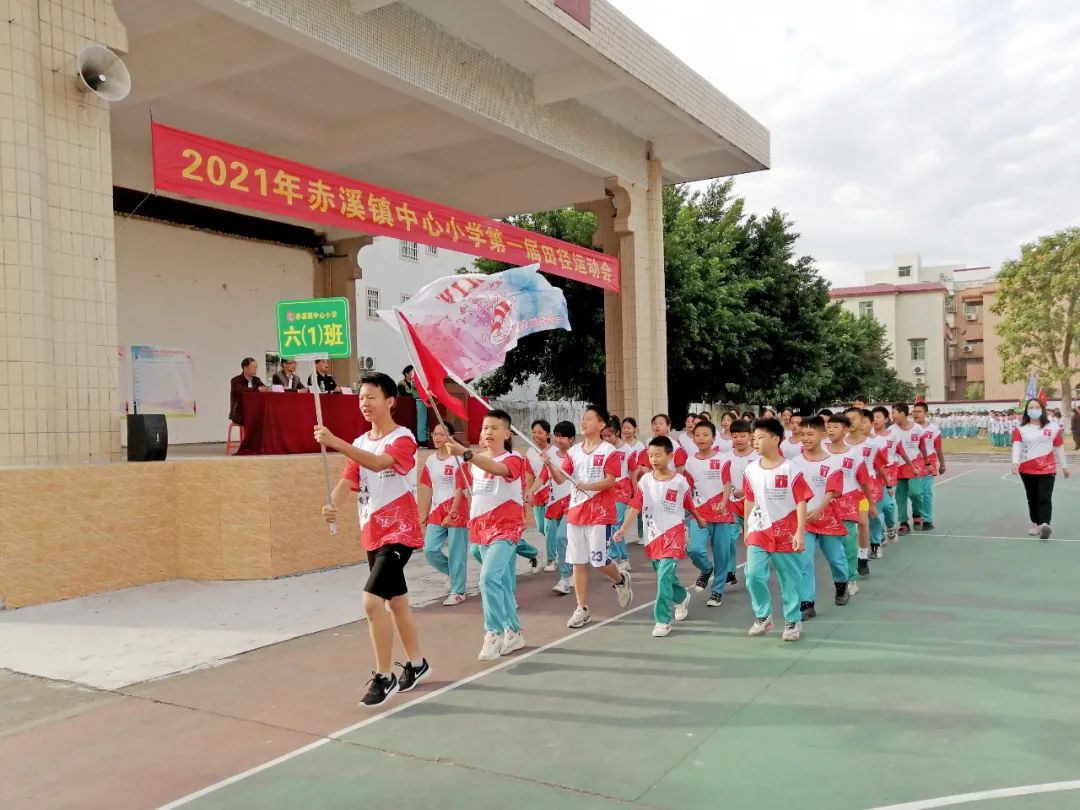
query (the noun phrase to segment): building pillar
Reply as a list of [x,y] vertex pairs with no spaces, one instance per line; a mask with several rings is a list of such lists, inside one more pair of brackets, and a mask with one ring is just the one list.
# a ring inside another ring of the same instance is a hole
[[0,384],[0,464],[52,464],[109,461],[120,457],[116,287],[109,103],[78,90],[74,76],[76,55],[85,45],[102,44],[123,52],[127,46],[126,33],[109,0],[75,4],[58,0],[9,0],[0,28],[0,77],[6,86],[0,96],[0,362],[5,377]]
[[346,359],[331,360],[331,373],[339,385],[352,386],[358,381],[361,373],[358,362],[357,325],[361,316],[357,309],[363,302],[357,303],[356,283],[362,276],[358,255],[361,249],[373,243],[374,237],[366,234],[333,242],[334,256],[322,258],[315,263],[313,293],[315,297],[343,297],[348,301],[352,318],[350,356]]
[[605,335],[607,408],[620,416],[634,416],[641,424],[657,413],[666,411],[668,406],[667,375],[666,305],[664,271],[661,163],[650,159],[648,167],[649,187],[645,188],[621,178],[608,178],[605,182],[608,199],[578,205],[579,209],[594,212],[598,221],[595,243],[606,253],[619,256],[621,266],[621,292],[605,294]]

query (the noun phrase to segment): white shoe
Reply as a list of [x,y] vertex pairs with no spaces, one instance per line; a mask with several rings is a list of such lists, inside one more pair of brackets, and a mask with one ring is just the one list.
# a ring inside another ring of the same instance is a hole
[[631,565],[629,559],[619,559],[614,561],[617,567],[622,571],[627,572],[631,570]]
[[563,596],[569,594],[572,585],[568,579],[559,579],[557,583],[553,586],[552,591]]
[[852,596],[856,595],[859,591],[859,587],[856,581],[850,581],[848,584],[848,595]]
[[687,594],[684,600],[680,603],[674,606],[674,621],[683,621],[688,617],[689,606],[692,596],[691,592],[687,590]]
[[748,636],[762,636],[771,631],[774,626],[773,620],[770,615],[769,617],[761,618],[756,619],[748,632]]
[[1050,538],[1052,530],[1049,524],[1042,524],[1039,528],[1039,535],[1040,539],[1044,540],[1048,540]]
[[567,623],[567,627],[571,629],[577,629],[582,627],[592,619],[588,608],[577,607]]
[[502,653],[502,638],[499,633],[493,631],[485,633],[483,646],[478,656],[478,660],[487,661],[495,660],[499,659]]
[[1039,536],[1040,531],[1040,527],[1036,524],[1032,524],[1031,528],[1028,530],[1027,534],[1030,536],[1035,537]]
[[502,639],[501,655],[505,656],[510,654],[525,647],[526,643],[521,631],[515,632],[507,628]]
[[462,594],[451,593],[442,603],[445,606],[456,606],[466,601],[466,596]]
[[660,623],[656,623],[652,631],[652,637],[664,637],[670,634],[671,630],[671,624]]
[[542,570],[547,573],[554,572],[557,567],[557,562],[550,560],[545,563]]
[[786,623],[782,636],[782,640],[786,642],[795,642],[801,640],[801,622],[797,622],[793,623]]
[[627,571],[623,571],[623,577],[622,582],[613,584],[613,588],[616,592],[618,604],[620,608],[625,609],[631,604],[633,597],[633,592],[631,586],[631,574]]

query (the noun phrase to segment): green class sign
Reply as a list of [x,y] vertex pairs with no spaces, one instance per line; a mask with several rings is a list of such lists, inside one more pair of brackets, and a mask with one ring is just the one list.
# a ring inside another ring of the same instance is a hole
[[347,299],[342,297],[283,301],[278,302],[276,306],[277,317],[278,350],[281,357],[299,360],[334,359],[349,358],[351,343],[349,308]]

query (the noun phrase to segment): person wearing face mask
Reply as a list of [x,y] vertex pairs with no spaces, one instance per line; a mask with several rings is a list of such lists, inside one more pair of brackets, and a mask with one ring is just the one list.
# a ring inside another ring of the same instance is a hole
[[1051,423],[1041,402],[1033,399],[1028,401],[1020,426],[1014,429],[1012,435],[1012,452],[1013,472],[1019,475],[1024,485],[1032,527],[1027,534],[1047,541],[1051,534],[1052,495],[1059,466],[1066,479],[1070,476],[1063,441],[1064,430],[1060,426]]

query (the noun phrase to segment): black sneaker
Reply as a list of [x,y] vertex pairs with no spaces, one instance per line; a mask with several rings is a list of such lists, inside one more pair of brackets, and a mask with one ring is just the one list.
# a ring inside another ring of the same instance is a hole
[[701,592],[705,590],[709,583],[711,576],[711,572],[708,574],[702,574],[697,579],[694,587],[696,591]]
[[850,597],[848,593],[848,582],[840,582],[838,583],[834,583],[835,589],[835,604],[838,606],[843,606],[848,604],[850,600]]
[[713,592],[715,593],[710,594],[709,598],[706,603],[706,607],[717,607],[722,605],[723,595],[720,593]]
[[[536,572],[539,568],[539,564],[538,557],[529,558],[529,564],[532,572]],[[402,689],[403,692],[407,690]]]
[[431,673],[431,668],[425,657],[419,667],[414,667],[410,660],[404,664],[396,663],[396,666],[402,667],[402,673],[398,681],[398,691],[403,693],[411,690]]
[[737,577],[734,572],[728,572],[726,579],[726,585],[738,585],[739,581]]
[[870,576],[869,560],[859,558],[857,565],[857,569],[859,576],[864,577]]
[[361,707],[375,707],[383,704],[398,690],[399,686],[397,677],[391,673],[389,677],[373,672],[373,677],[368,683],[368,690],[360,702]]
[[922,531],[927,532],[935,530],[935,525],[931,522],[925,522],[925,520],[922,524]]
[[801,602],[801,619],[804,621],[816,617],[815,602]]
[[872,544],[870,551],[870,559],[877,560],[881,558],[880,544]]

